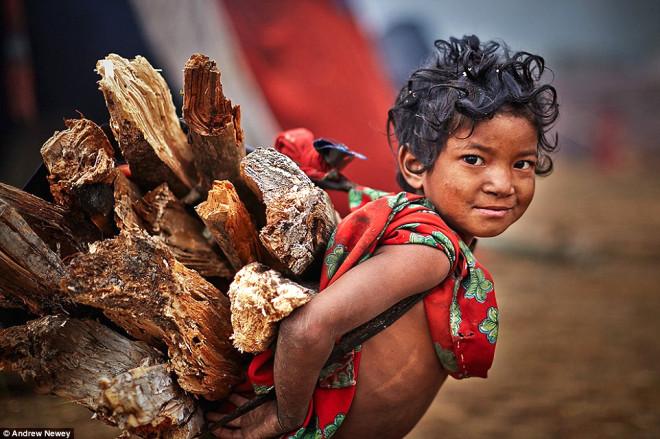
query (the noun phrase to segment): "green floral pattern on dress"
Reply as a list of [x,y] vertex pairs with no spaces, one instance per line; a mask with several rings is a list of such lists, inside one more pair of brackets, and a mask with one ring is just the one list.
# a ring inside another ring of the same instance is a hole
[[433,231],[430,236],[414,232],[420,225],[419,223],[411,223],[400,226],[399,229],[408,230],[412,230],[409,235],[408,242],[412,244],[421,244],[431,246],[437,248],[439,246],[447,256],[452,267],[456,259],[455,250],[453,244],[449,238],[441,232]]
[[327,278],[330,279],[333,277],[340,265],[348,254],[346,247],[341,244],[337,244],[328,254],[325,258],[325,262],[327,266]]
[[499,324],[498,319],[498,309],[495,307],[489,307],[487,313],[487,317],[480,323],[479,327],[479,331],[486,334],[488,340],[491,344],[495,344],[497,340],[498,334],[498,328]]
[[450,266],[453,266],[456,259],[456,256],[454,246],[451,240],[444,234],[438,231],[434,231],[430,233],[436,241],[440,243],[444,250],[450,261]]
[[465,297],[467,298],[474,299],[480,303],[484,303],[489,292],[493,291],[493,283],[485,277],[483,271],[479,268],[469,267],[469,278],[463,280],[463,286],[465,289]]
[[464,256],[468,267],[474,267],[475,265],[475,260],[474,256],[468,246],[461,240],[459,240],[459,247],[461,252]]
[[363,197],[362,196],[362,191],[354,190],[356,189],[351,188],[348,193],[348,197],[349,207],[352,211],[358,207],[362,204]]
[[436,242],[434,238],[430,236],[426,235],[419,234],[414,232],[410,232],[408,242],[412,244],[421,244],[433,247],[436,247]]
[[415,231],[420,225],[420,223],[407,223],[409,224],[405,224],[399,227],[398,228],[398,229],[409,230]]
[[323,368],[320,372],[318,381],[321,388],[343,388],[356,385],[353,360],[354,355],[352,350],[345,358],[335,363],[333,363]]
[[318,425],[319,421],[317,416],[314,416],[313,421],[313,426],[311,421],[309,426],[298,429],[295,434],[288,436],[288,439],[313,439],[332,438],[345,419],[344,413],[340,413],[335,417],[334,421],[328,424],[321,430]]
[[331,438],[336,432],[345,419],[345,415],[341,413],[339,413],[335,418],[333,422],[333,423],[326,425],[323,431],[325,438]]
[[384,196],[386,196],[390,194],[389,192],[383,191],[378,190],[366,187],[363,189],[363,193],[367,195],[372,201],[376,200]]
[[326,249],[329,249],[333,247],[335,243],[336,229],[331,233],[331,234],[327,244]]
[[302,427],[298,430],[292,435],[288,436],[288,439],[322,439],[323,435],[321,430],[318,425],[319,421],[317,416],[314,416],[310,421],[307,427]]
[[273,390],[274,386],[270,385],[272,386],[253,384],[253,389],[256,395],[259,395],[266,394]]
[[393,213],[397,213],[409,204],[407,197],[405,192],[400,192],[400,193],[393,195],[387,197],[388,206],[393,209]]
[[450,328],[452,336],[457,337],[462,319],[461,311],[458,302],[458,291],[460,286],[460,282],[458,277],[454,276],[454,285],[453,290],[452,301],[450,307]]
[[456,372],[458,368],[457,361],[453,351],[447,349],[443,349],[439,343],[435,342],[434,345],[435,351],[444,369],[450,372]]

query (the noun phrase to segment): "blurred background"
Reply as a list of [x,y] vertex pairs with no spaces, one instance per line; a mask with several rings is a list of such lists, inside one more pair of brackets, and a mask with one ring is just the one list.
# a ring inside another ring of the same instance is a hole
[[[501,237],[481,241],[478,255],[495,275],[501,311],[500,340],[489,380],[449,381],[409,438],[467,438],[494,437],[527,438],[660,438],[660,318],[659,272],[660,250],[660,122],[660,2],[603,0],[532,2],[521,0],[474,0],[469,2],[418,0],[278,0],[197,0],[191,3],[172,0],[58,1],[2,0],[0,14],[2,49],[0,61],[0,181],[22,188],[41,162],[39,148],[55,131],[64,129],[63,119],[83,115],[101,124],[109,119],[94,70],[96,62],[112,51],[125,57],[144,56],[165,76],[180,109],[183,65],[192,52],[201,52],[216,60],[223,76],[224,93],[240,106],[248,145],[270,146],[279,130],[306,126],[318,137],[334,138],[367,155],[369,160],[349,165],[346,174],[358,183],[394,191],[394,163],[384,135],[387,109],[409,73],[430,53],[434,39],[474,34],[483,39],[502,39],[513,48],[543,55],[551,71],[547,79],[559,90],[560,119],[556,127],[561,147],[553,176],[539,179],[537,196],[528,214]],[[0,375],[0,426],[75,427],[77,438],[113,438],[119,431],[89,419],[89,411],[54,397],[38,396],[15,375]],[[333,193],[340,210],[346,200]]]

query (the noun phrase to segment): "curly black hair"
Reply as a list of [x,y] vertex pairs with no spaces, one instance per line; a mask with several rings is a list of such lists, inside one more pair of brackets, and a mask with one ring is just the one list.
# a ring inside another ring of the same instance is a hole
[[[393,149],[392,138],[396,137],[398,145],[405,145],[424,167],[420,172],[430,169],[450,136],[466,122],[471,122],[473,130],[475,124],[505,111],[528,118],[536,129],[538,142],[536,175],[547,175],[552,171],[553,163],[549,155],[558,148],[558,134],[548,135],[558,116],[557,92],[552,85],[538,83],[546,69],[543,57],[525,52],[512,53],[506,44],[493,41],[481,43],[478,37],[471,35],[460,39],[440,40],[435,41],[435,50],[431,57],[410,75],[408,82],[400,91],[393,107],[388,111],[387,132],[389,146]],[[397,181],[403,190],[413,191],[398,172]]]

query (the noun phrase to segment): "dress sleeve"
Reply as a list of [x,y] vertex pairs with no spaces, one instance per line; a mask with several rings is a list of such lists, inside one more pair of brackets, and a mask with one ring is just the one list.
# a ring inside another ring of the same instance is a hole
[[455,270],[457,262],[457,256],[460,251],[457,235],[446,225],[442,219],[436,212],[421,208],[413,213],[408,213],[404,216],[394,218],[384,235],[380,245],[417,244],[431,246],[443,251],[448,258],[451,266],[451,271]]

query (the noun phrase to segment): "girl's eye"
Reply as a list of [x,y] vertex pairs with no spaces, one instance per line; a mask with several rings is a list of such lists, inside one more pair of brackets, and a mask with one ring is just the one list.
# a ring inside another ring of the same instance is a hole
[[462,157],[462,160],[466,163],[470,164],[471,165],[479,166],[484,164],[484,160],[480,157],[476,155],[467,155]]
[[521,161],[517,161],[514,165],[514,168],[518,169],[525,170],[531,169],[535,167],[535,162],[531,160],[519,160]]

